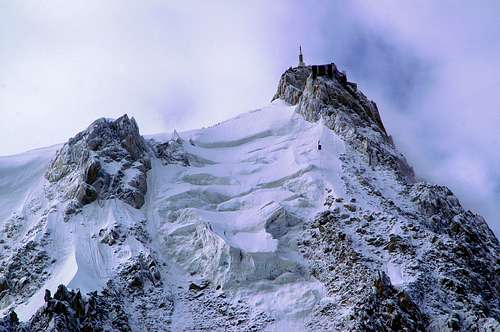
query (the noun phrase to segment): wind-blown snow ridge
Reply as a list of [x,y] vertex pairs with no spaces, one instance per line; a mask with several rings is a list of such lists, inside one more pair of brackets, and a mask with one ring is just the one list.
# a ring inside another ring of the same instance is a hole
[[0,159],[0,312],[7,315],[0,322],[0,331],[43,330],[193,331],[374,330],[495,330],[499,321],[498,242],[481,217],[464,209],[447,188],[417,182],[412,170],[383,127],[378,109],[338,71],[333,78],[310,76],[310,67],[299,67],[285,71],[272,104],[205,129],[142,138],[135,122],[126,116],[116,120],[100,119],[62,146]]

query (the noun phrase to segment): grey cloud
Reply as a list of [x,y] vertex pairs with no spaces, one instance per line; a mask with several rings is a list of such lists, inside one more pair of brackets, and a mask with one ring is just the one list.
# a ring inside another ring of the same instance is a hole
[[140,2],[130,0],[70,2],[64,1],[0,2],[0,131],[5,138],[0,142],[0,154],[8,154],[64,141],[98,117],[116,117],[124,113],[136,117],[144,134],[206,126],[267,103],[273,94],[282,70],[296,64],[297,44],[303,44],[306,61],[320,63],[335,61],[379,106],[386,126],[422,177],[451,187],[468,207],[484,214],[496,232],[500,232],[500,161],[498,128],[500,124],[500,42],[498,38],[500,2],[487,0],[460,4],[454,1],[315,1],[314,5],[299,1],[262,1],[242,2],[224,1]]

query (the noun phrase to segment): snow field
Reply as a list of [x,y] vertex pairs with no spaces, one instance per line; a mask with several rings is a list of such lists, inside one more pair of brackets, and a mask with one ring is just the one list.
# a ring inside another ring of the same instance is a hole
[[[57,201],[57,195],[46,198],[45,192],[49,186],[44,174],[57,146],[20,155],[0,158],[0,204],[1,222],[15,212],[26,217],[25,225],[19,234],[19,238],[28,238],[30,229],[39,224],[41,231],[32,233],[39,239],[43,236],[49,237],[45,248],[54,262],[50,267],[50,275],[31,298],[16,308],[21,320],[27,320],[42,303],[45,288],[54,292],[60,283],[85,292],[101,289],[123,263],[140,252],[158,252],[168,266],[176,266],[177,274],[184,274],[184,283],[194,274],[204,278],[261,309],[281,317],[294,317],[300,326],[301,317],[321,298],[322,286],[303,272],[301,257],[294,250],[298,228],[322,209],[326,188],[340,196],[344,194],[339,156],[345,149],[341,140],[321,123],[309,123],[293,112],[295,108],[277,100],[268,106],[239,116],[212,127],[180,133],[184,148],[192,160],[191,168],[173,164],[165,165],[152,157],[152,168],[148,174],[148,190],[145,204],[139,211],[119,200],[95,201],[65,223],[63,214],[64,202]],[[130,234],[130,230],[142,222],[151,236],[151,243],[143,243]],[[112,229],[119,234],[118,245],[109,245],[104,238]],[[165,271],[175,286],[180,283],[179,276]],[[113,175],[120,166],[109,163],[107,171]],[[37,202],[36,214],[25,209]],[[320,152],[317,147],[319,139],[323,147]],[[166,135],[152,136],[158,141]],[[40,221],[44,212],[47,219]],[[6,305],[1,311],[9,310]]]

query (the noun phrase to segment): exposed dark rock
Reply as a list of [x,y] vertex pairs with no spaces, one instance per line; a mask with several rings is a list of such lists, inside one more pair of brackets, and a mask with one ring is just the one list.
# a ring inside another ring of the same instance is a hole
[[53,298],[46,296],[46,305],[40,308],[34,316],[26,323],[20,324],[19,329],[14,331],[75,331],[106,331],[105,326],[111,327],[117,331],[131,331],[128,322],[127,316],[120,301],[118,301],[104,292],[100,295],[95,292],[90,293],[85,297],[78,291],[69,290],[64,286],[60,284]]
[[199,281],[194,281],[189,284],[189,290],[195,291],[197,292],[203,290],[209,286],[209,284],[208,280],[203,280]]
[[101,238],[101,242],[107,244],[111,246],[117,243],[123,242],[126,238],[125,234],[123,234],[120,226],[119,225],[115,225],[111,228],[104,228],[99,231],[99,237]]
[[0,298],[8,294],[16,298],[25,298],[33,295],[43,282],[49,275],[46,270],[50,262],[50,258],[45,250],[41,249],[38,243],[31,241],[18,249],[10,258],[7,264],[0,267]]
[[179,164],[183,166],[189,166],[190,164],[189,159],[183,148],[184,141],[180,137],[175,131],[173,137],[173,138],[163,143],[157,143],[154,141],[151,142],[154,147],[155,156],[161,160],[162,160],[164,164]]
[[[338,242],[349,243],[337,236],[339,228],[348,235],[345,239],[352,241],[351,247],[357,254],[359,262],[375,271],[385,272],[392,269],[398,292],[398,305],[402,308],[416,306],[423,316],[425,330],[438,331],[492,331],[499,328],[500,314],[500,289],[498,273],[500,247],[498,241],[482,217],[462,208],[457,199],[448,188],[421,183],[413,183],[397,176],[393,178],[393,186],[401,187],[400,196],[387,198],[388,189],[377,184],[378,178],[365,175],[355,153],[344,155],[343,161],[344,179],[348,193],[366,197],[372,202],[374,210],[363,211],[362,207],[352,212],[350,218],[337,218],[337,222],[321,222],[321,219],[332,220],[342,213],[334,203],[329,207],[330,211],[319,216],[320,236],[315,236],[312,229],[310,237],[306,236],[310,243],[305,253],[308,258],[317,257],[317,253],[324,255],[349,255],[339,247]],[[334,277],[328,273],[338,271],[338,263],[323,265],[328,259],[321,257],[314,261],[314,271],[324,271],[326,281],[346,278],[352,287],[353,280],[357,280],[362,269],[354,269],[351,274]],[[398,315],[389,325],[381,326],[380,330],[401,330],[402,316]],[[316,243],[327,235],[326,242]],[[351,224],[352,217],[361,220]],[[333,242],[336,246],[325,251]],[[344,288],[335,283],[334,289]],[[365,188],[367,192],[360,192],[358,188]],[[358,330],[351,326],[347,330]],[[379,285],[388,284],[382,280]]]
[[293,105],[297,104],[304,90],[308,76],[312,73],[310,67],[296,67],[294,68],[290,68],[283,73],[281,77],[279,82],[277,91],[272,100],[281,99]]
[[0,275],[0,293],[4,292],[3,291],[8,289],[9,287],[9,285],[7,279],[2,275]]
[[327,76],[320,76],[313,80],[311,74],[311,67],[305,67],[290,68],[282,75],[277,91],[273,99],[280,98],[291,104],[297,104],[296,112],[302,115],[307,120],[313,122],[323,119],[325,125],[334,131],[356,150],[364,155],[371,166],[384,165],[397,170],[400,176],[409,181],[415,181],[415,176],[413,170],[408,164],[405,158],[394,147],[392,139],[387,133],[382,122],[377,105],[369,99],[351,83],[347,81],[345,74],[338,71],[334,65],[333,79]]
[[52,298],[51,295],[51,294],[50,290],[46,289],[45,292],[44,297],[44,301],[47,302]]
[[77,201],[83,205],[89,204],[90,203],[96,200],[98,195],[96,190],[93,186],[88,184],[84,182],[82,182],[78,187],[77,191],[76,196]]
[[147,172],[151,167],[147,145],[141,135],[134,119],[125,115],[115,120],[99,119],[90,125],[88,129],[81,132],[67,142],[58,152],[46,174],[47,179],[51,182],[57,183],[67,198],[76,200],[68,203],[65,213],[70,214],[79,211],[79,206],[91,203],[98,199],[105,199],[118,198],[136,208],[140,208],[144,203],[144,196],[147,190]]
[[[306,256],[311,265],[311,273],[323,283],[327,289],[329,296],[337,300],[334,308],[332,303],[325,303],[315,308],[313,315],[307,326],[312,330],[386,331],[424,331],[427,319],[410,297],[405,292],[397,290],[393,287],[388,277],[384,272],[372,268],[367,260],[355,251],[351,240],[341,230],[343,226],[338,222],[333,222],[336,218],[335,214],[329,211],[325,211],[317,216],[316,221],[312,226],[319,225],[320,236],[311,236],[308,245],[304,247]],[[305,237],[309,238],[308,234],[315,233],[315,227],[306,232]]]
[[154,285],[158,285],[161,284],[161,276],[157,264],[154,259],[150,256],[139,255],[134,261],[130,262],[124,266],[120,272],[120,275],[126,283],[128,291],[133,292],[137,291],[142,289],[146,283],[150,283]]
[[30,331],[19,326],[19,321],[17,315],[14,311],[11,311],[10,313],[6,315],[2,318],[0,318],[0,332],[27,332]]
[[414,254],[413,248],[411,246],[407,241],[400,236],[391,234],[389,237],[389,241],[387,243],[384,247],[384,249],[388,250],[390,252],[398,252],[408,254]]
[[[117,278],[109,282],[102,292],[92,292],[84,296],[78,291],[70,290],[63,285],[59,285],[53,297],[47,289],[45,295],[45,303],[27,323],[19,323],[15,312],[0,319],[0,332],[59,331],[79,332],[84,331],[132,331],[129,318],[131,314],[129,307],[133,310],[134,317],[145,330],[157,331],[168,329],[169,319],[173,309],[171,301],[163,295],[163,291],[161,287],[161,277],[158,271],[156,262],[152,257],[140,255],[131,260],[119,273]],[[154,312],[148,312],[146,305],[150,301],[161,301],[162,304],[156,317]],[[141,281],[131,285],[129,281],[137,278]]]
[[441,215],[449,219],[459,213],[462,208],[458,200],[447,187],[422,183],[418,183],[412,187],[409,194],[412,200],[418,205],[420,212],[429,217],[436,215]]

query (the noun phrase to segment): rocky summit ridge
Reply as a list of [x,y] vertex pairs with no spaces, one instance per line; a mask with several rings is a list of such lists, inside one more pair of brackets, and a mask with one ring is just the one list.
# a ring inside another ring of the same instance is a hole
[[370,165],[376,165],[377,163],[392,164],[394,169],[407,181],[415,182],[415,175],[413,170],[408,164],[403,155],[397,151],[391,138],[386,131],[381,119],[377,104],[370,100],[357,88],[357,84],[348,81],[346,74],[339,71],[333,63],[333,77],[323,76],[312,79],[310,66],[297,67],[286,70],[281,77],[276,94],[273,99],[281,99],[293,105],[297,105],[296,112],[300,114],[308,121],[316,122],[321,119],[325,125],[341,137],[359,152],[365,156]]
[[[170,135],[141,136],[135,120],[125,115],[116,120],[99,119],[56,150],[0,159],[0,177],[11,175],[13,181],[0,184],[0,292],[0,332],[23,331],[434,331],[500,331],[500,245],[482,216],[465,209],[448,188],[421,181],[398,149],[383,124],[378,108],[334,64],[332,75],[315,76],[311,65],[287,69],[282,75],[271,105],[208,128]],[[18,196],[3,188],[19,183]]]

